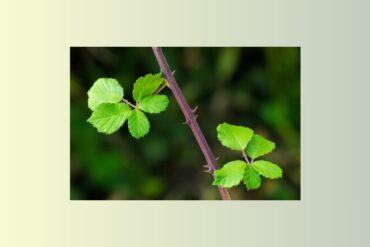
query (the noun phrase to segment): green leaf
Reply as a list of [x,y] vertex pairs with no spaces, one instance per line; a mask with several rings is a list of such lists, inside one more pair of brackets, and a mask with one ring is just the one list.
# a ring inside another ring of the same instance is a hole
[[253,130],[249,129],[250,128],[240,126],[232,125],[227,123],[223,123],[223,124],[218,125],[217,129],[219,141],[225,146],[231,149],[240,151],[245,149],[248,143],[251,139],[253,135]]
[[108,78],[101,78],[96,81],[95,82],[88,92],[88,106],[91,110],[95,110],[100,104],[105,103],[117,103],[122,100],[124,93],[124,91],[122,87],[118,82],[116,79]]
[[169,101],[167,96],[165,95],[156,95],[152,96],[149,96],[142,99],[139,104],[139,109],[141,109],[143,111],[150,113],[159,113],[163,111],[167,108]]
[[244,184],[246,185],[247,189],[248,190],[252,190],[257,189],[260,187],[261,183],[261,178],[259,174],[250,166],[247,166],[245,170],[244,177]]
[[270,152],[275,149],[275,143],[272,142],[259,135],[255,134],[253,136],[246,149],[247,155],[254,159],[266,154]]
[[243,161],[239,160],[235,160],[227,163],[222,168],[215,171],[214,174],[214,180],[213,185],[225,187],[223,188],[229,188],[239,184],[242,181],[244,173],[244,170],[247,164]]
[[161,76],[161,73],[159,73],[154,75],[152,74],[148,74],[143,77],[138,78],[134,84],[133,93],[133,97],[137,102],[146,97],[151,95],[157,90],[164,80]]
[[128,127],[131,134],[134,138],[138,139],[144,136],[148,133],[150,128],[150,124],[147,118],[144,113],[137,109],[136,109],[132,111],[128,119]]
[[261,175],[267,178],[274,179],[283,177],[282,176],[282,169],[277,165],[271,162],[262,160],[259,160],[252,163],[252,168],[258,172]]
[[122,126],[129,116],[132,109],[127,105],[123,103],[103,103],[98,106],[87,121],[93,125],[100,133],[110,134],[118,130]]

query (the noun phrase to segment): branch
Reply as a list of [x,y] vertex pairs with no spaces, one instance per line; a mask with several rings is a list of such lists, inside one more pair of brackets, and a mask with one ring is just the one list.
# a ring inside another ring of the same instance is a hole
[[[218,166],[215,157],[212,152],[197,122],[193,111],[188,104],[171,71],[166,60],[161,48],[159,47],[152,47],[153,51],[158,63],[165,78],[168,81],[170,88],[174,95],[178,104],[180,107],[186,120],[186,123],[190,128],[205,158],[207,163],[208,169],[212,174],[216,170]],[[230,196],[226,188],[218,187],[221,196],[223,200],[231,200]]]

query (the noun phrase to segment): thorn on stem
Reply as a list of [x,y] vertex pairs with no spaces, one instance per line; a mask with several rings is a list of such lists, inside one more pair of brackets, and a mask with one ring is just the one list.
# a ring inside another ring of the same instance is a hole
[[212,170],[210,166],[207,164],[206,164],[201,167],[205,168],[207,169],[202,172],[204,172],[212,174]]
[[192,109],[192,110],[194,114],[197,110],[198,108],[198,105],[196,105],[195,108]]
[[191,124],[190,123],[187,119],[186,121],[182,122],[182,124],[187,125]]
[[203,171],[203,172],[212,174],[211,169],[209,167],[208,169]]
[[[188,125],[190,126],[191,124],[191,119],[186,119],[183,123],[183,124]],[[196,119],[196,118],[195,117],[195,119]]]

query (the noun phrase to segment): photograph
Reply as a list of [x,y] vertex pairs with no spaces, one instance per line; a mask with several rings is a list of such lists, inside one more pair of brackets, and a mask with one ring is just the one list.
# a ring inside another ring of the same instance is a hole
[[70,47],[70,200],[301,200],[301,137],[301,96],[300,81],[301,51],[299,47]]
[[0,246],[9,247],[103,247],[237,247],[357,247],[369,246],[370,209],[370,157],[367,153],[369,148],[370,62],[370,1],[86,1],[29,1],[21,4],[16,0],[4,5],[3,71],[2,138],[5,142],[2,150],[4,211],[1,218],[4,223]]

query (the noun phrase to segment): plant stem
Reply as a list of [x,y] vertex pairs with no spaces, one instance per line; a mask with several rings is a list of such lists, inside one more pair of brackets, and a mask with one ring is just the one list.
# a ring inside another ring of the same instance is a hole
[[245,159],[248,164],[250,164],[251,163],[248,158],[244,150],[242,150],[242,155],[244,159]]
[[167,88],[167,83],[166,82],[162,85],[161,86],[154,94],[156,95],[160,93],[166,86]]
[[[206,160],[208,168],[212,175],[218,166],[215,157],[212,152],[196,120],[195,114],[188,104],[171,71],[161,48],[159,47],[152,47],[153,51],[157,61],[165,78],[168,82],[169,86],[175,97],[178,104],[181,109],[186,120],[186,123],[190,128]],[[223,200],[231,200],[230,196],[227,189],[221,187],[217,187]]]
[[122,101],[130,106],[135,109],[136,107],[136,106],[127,100],[123,98]]

